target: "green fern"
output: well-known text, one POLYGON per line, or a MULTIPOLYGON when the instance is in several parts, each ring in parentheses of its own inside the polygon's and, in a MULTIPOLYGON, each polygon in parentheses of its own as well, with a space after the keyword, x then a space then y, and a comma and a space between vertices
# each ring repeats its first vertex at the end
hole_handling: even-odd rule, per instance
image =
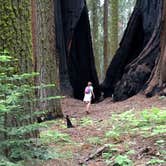
MULTIPOLYGON (((30 134, 36 132, 40 129, 46 128, 48 126, 45 124, 39 124, 35 122, 38 115, 45 114, 49 111, 45 110, 37 112, 33 109, 36 102, 41 102, 41 100, 35 98, 34 91, 37 88, 44 88, 53 87, 53 84, 47 85, 43 85, 36 87, 30 83, 32 78, 38 75, 38 73, 25 73, 18 75, 12 73, 14 73, 12 65, 13 61, 17 61, 14 58, 14 60, 9 56, 5 54, 10 54, 6 50, 1 53, 0 60, 1 67, 0 68, 0 127, 0 155, 4 157, 0 165, 18 165, 13 163, 20 160, 29 159, 38 157, 38 155, 32 155, 35 153, 34 150, 37 152, 37 150, 40 146, 39 139, 31 137, 30 134)), ((49 96, 42 100, 50 100, 60 98, 60 96, 49 96)), ((67 137, 60 135, 57 139, 65 141, 67 140, 67 137)), ((49 158, 47 152, 42 154, 46 154, 45 158, 49 158)))

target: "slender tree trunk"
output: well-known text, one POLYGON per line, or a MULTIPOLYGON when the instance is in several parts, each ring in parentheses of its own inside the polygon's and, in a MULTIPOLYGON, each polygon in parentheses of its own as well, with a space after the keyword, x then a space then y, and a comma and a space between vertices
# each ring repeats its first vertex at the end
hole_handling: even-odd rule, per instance
MULTIPOLYGON (((58 92, 59 86, 58 88, 59 76, 58 64, 59 60, 55 58, 57 58, 56 50, 55 33, 55 23, 54 16, 55 18, 54 12, 55 14, 54 7, 54 2, 55 1, 51 0, 46 3, 46 1, 42 0, 37 0, 39 1, 32 0, 32 13, 33 19, 32 17, 33 23, 32 25, 33 35, 34 36, 33 41, 34 46, 33 49, 34 58, 35 70, 37 72, 39 72, 39 76, 37 79, 37 83, 38 85, 43 84, 55 84, 56 86, 57 87, 47 88, 43 88, 38 90, 37 95, 41 100, 50 96, 54 96, 58 95, 59 91, 58 92)), ((54 116, 57 117, 61 117, 62 113, 60 105, 60 101, 54 99, 54 100, 41 102, 38 106, 40 110, 46 110, 54 116)))
POLYGON ((111 24, 110 35, 110 45, 111 43, 110 49, 111 59, 112 59, 118 47, 118 3, 119 5, 118 0, 111 0, 111 4, 110 2, 111 8, 111 22, 110 26, 111 24))
POLYGON ((103 27, 104 31, 104 50, 103 48, 104 52, 104 72, 105 74, 108 66, 109 57, 108 59, 108 0, 104 0, 104 25, 103 23, 104 29, 103 27))
POLYGON ((99 21, 98 17, 99 11, 98 13, 99 4, 100 4, 99 0, 96 0, 92 2, 92 33, 93 49, 94 53, 95 61, 97 72, 99 78, 101 78, 101 66, 100 68, 101 64, 100 61, 99 46, 99 21))

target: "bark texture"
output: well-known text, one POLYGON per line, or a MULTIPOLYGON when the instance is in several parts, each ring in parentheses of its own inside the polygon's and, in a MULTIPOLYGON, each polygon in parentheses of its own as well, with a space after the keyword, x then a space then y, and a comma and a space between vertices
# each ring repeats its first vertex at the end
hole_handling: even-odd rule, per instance
POLYGON ((118 30, 119 32, 118 28, 119 14, 118 15, 119 11, 118 11, 119 9, 119 0, 112 0, 110 1, 111 11, 111 16, 110 31, 110 49, 111 61, 118 47, 118 30))
POLYGON ((105 74, 108 67, 108 59, 109 61, 108 54, 108 3, 109 5, 108 0, 104 0, 104 20, 103 25, 104 29, 103 27, 104 31, 104 50, 103 48, 104 52, 104 72, 105 74))
MULTIPOLYGON (((151 81, 154 80, 159 80, 157 76, 161 70, 159 61, 160 62, 164 63, 162 58, 163 54, 160 50, 161 50, 161 28, 163 25, 162 17, 164 9, 164 0, 137 0, 137 2, 122 39, 120 43, 120 47, 116 52, 114 57, 107 71, 106 77, 102 85, 103 90, 105 95, 105 97, 113 95, 115 101, 123 100, 128 98, 136 94, 143 89, 147 96, 150 96, 154 94, 159 86, 158 81, 151 81)), ((163 40, 165 41, 165 37, 163 40)))
POLYGON ((156 63, 155 68, 154 68, 152 73, 153 73, 148 81, 148 86, 145 92, 145 94, 149 97, 150 97, 154 94, 159 92, 162 95, 166 95, 166 62, 166 2, 164 1, 163 0, 162 14, 161 23, 160 47, 160 56, 158 57, 158 61, 156 63))
POLYGON ((55 14, 54 7, 54 1, 52 0, 46 3, 44 0, 37 0, 39 1, 32 0, 32 20, 33 42, 33 47, 34 61, 35 71, 39 73, 39 76, 36 81, 37 85, 48 84, 55 84, 56 87, 42 88, 38 90, 37 89, 37 94, 38 98, 40 98, 42 102, 38 103, 38 106, 39 110, 46 110, 50 113, 55 117, 62 117, 62 112, 60 106, 60 102, 58 99, 50 100, 43 100, 51 96, 55 96, 58 95, 58 89, 59 83, 58 85, 59 80, 58 61, 56 52, 55 31, 55 23, 54 16, 55 18, 54 12, 55 14))
MULTIPOLYGON (((10 73, 18 74, 31 72, 33 71, 32 54, 31 21, 31 4, 29 0, 21 1, 17 0, 7 1, 1 0, 0 3, 0 40, 0 54, 5 50, 9 51, 9 56, 13 57, 17 59, 17 61, 13 61, 12 65, 14 69, 14 71, 10 73)), ((10 140, 10 136, 8 136, 9 130, 10 132, 11 127, 19 127, 30 124, 34 123, 35 119, 31 117, 32 110, 34 109, 34 105, 30 103, 25 102, 20 104, 21 110, 20 112, 14 109, 8 113, 1 114, 1 127, 3 126, 5 130, 1 130, 0 136, 0 140, 10 140), (31 118, 22 118, 27 116, 31 118), (4 124, 2 124, 3 118, 4 120, 4 124), (7 132, 4 131, 7 130, 7 132), (4 133, 4 137, 3 134, 1 134, 4 133)), ((17 82, 16 90, 19 85, 20 86, 26 82, 26 84, 31 84, 33 80, 25 80, 17 81, 15 80, 8 83, 12 84, 17 82)), ((13 95, 15 93, 14 89, 8 87, 10 86, 6 86, 4 96, 10 95, 11 91, 13 91, 13 95)), ((35 137, 37 133, 30 131, 24 136, 29 137, 35 137)), ((31 98, 34 94, 26 96, 25 94, 24 99, 31 98)), ((5 151, 7 157, 9 153, 8 146, 5 151)), ((3 102, 3 95, 1 95, 1 98, 3 102)), ((2 85, 3 84, 3 80, 1 80, 2 85)), ((1 63, 1 67, 5 67, 2 65, 1 63)), ((15 101, 12 102, 15 103, 15 101)))
MULTIPOLYGON (((86 5, 85 0, 69 0, 71 1, 61 0, 61 1, 55 0, 56 8, 56 34, 58 34, 57 39, 57 48, 59 53, 60 59, 60 72, 61 78, 60 82, 69 82, 68 77, 70 81, 67 88, 70 89, 70 85, 71 85, 73 92, 72 92, 75 98, 82 99, 84 94, 84 89, 88 81, 90 81, 93 83, 95 95, 97 99, 100 95, 100 90, 96 70, 95 68, 93 52, 91 38, 89 21, 87 8, 86 5)), ((64 88, 66 87, 61 87, 64 88)))
POLYGON ((19 63, 18 62, 16 67, 15 65, 16 70, 21 73, 28 72, 32 71, 32 52, 31 33, 30 20, 31 14, 30 9, 31 5, 30 1, 27 0, 23 1, 25 2, 16 0, 8 1, 3 1, 1 0, 0 3, 1 3, 0 12, 0 52, 2 52, 6 49, 9 53, 11 57, 12 56, 18 59, 19 63))
POLYGON ((91 13, 92 12, 91 16, 92 22, 91 27, 93 48, 94 56, 95 60, 95 64, 99 80, 101 77, 101 65, 100 60, 101 62, 100 54, 99 39, 99 14, 100 0, 94 0, 96 1, 92 1, 92 9, 91 13))

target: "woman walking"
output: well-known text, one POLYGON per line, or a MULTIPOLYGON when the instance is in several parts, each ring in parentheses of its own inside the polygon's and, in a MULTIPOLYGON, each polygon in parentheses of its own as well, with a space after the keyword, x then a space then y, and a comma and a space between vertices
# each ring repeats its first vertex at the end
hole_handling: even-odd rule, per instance
POLYGON ((89 111, 91 103, 92 97, 95 98, 94 92, 93 91, 93 87, 91 82, 88 82, 88 83, 85 89, 84 94, 84 99, 83 100, 86 104, 86 113, 89 114, 89 111))

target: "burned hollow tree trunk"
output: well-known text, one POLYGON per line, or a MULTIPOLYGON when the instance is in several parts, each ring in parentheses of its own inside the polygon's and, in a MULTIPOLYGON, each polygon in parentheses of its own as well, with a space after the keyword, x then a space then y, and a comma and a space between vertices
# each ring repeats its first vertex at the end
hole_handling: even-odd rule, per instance
POLYGON ((85 0, 72 0, 68 1, 64 0, 55 0, 56 14, 55 20, 56 24, 57 44, 57 49, 59 53, 60 59, 60 79, 61 89, 69 89, 72 87, 74 97, 78 99, 82 99, 84 94, 84 89, 88 81, 91 81, 93 84, 95 93, 97 98, 100 96, 100 90, 96 70, 95 68, 93 52, 91 38, 89 21, 88 16, 88 11, 86 5, 85 0))
POLYGON ((150 78, 149 78, 148 82, 148 86, 145 92, 145 94, 149 97, 156 93, 157 92, 162 95, 166 95, 166 1, 164 1, 163 4, 163 9, 161 23, 161 29, 160 46, 160 55, 157 61, 150 78))
MULTIPOLYGON (((134 95, 143 90, 147 96, 153 95, 160 86, 158 81, 151 81, 160 79, 155 75, 156 71, 161 71, 160 65, 159 61, 163 62, 164 59, 160 60, 164 51, 161 52, 161 29, 163 23, 162 19, 165 13, 164 4, 164 0, 137 0, 137 2, 131 17, 128 24, 118 50, 117 50, 115 55, 107 71, 106 77, 102 85, 102 88, 104 92, 105 97, 114 95, 114 100, 117 101, 126 99, 134 95)), ((163 37, 163 41, 166 39, 163 37)))

